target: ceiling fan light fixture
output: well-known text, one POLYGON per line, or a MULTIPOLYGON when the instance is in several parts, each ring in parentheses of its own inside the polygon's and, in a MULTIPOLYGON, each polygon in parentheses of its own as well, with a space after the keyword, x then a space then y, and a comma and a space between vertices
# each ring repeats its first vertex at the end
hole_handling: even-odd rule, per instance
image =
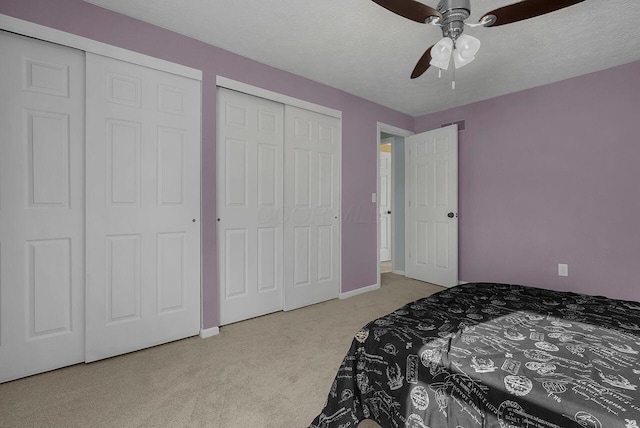
POLYGON ((455 68, 459 68, 473 61, 480 46, 480 40, 463 34, 465 27, 494 27, 521 21, 543 15, 584 2, 586 0, 522 0, 493 10, 484 14, 476 24, 470 24, 465 22, 471 15, 471 0, 440 0, 436 9, 429 7, 420 0, 372 0, 377 4, 398 15, 416 22, 440 26, 444 38, 426 50, 416 65, 411 75, 411 80, 419 77, 432 65, 437 67, 441 70, 447 70, 453 54, 455 68))
POLYGON ((449 66, 451 55, 453 51, 453 41, 448 37, 443 37, 439 42, 434 45, 431 51, 431 58, 430 64, 437 67, 441 69, 447 70, 449 66))
POLYGON ((458 69, 468 64, 474 60, 475 60, 475 56, 464 58, 456 51, 454 53, 454 64, 456 69, 458 69))
POLYGON ((453 53, 455 67, 460 68, 466 65, 471 62, 475 59, 475 55, 478 51, 481 45, 481 43, 477 38, 464 34, 457 38, 455 49, 453 53))

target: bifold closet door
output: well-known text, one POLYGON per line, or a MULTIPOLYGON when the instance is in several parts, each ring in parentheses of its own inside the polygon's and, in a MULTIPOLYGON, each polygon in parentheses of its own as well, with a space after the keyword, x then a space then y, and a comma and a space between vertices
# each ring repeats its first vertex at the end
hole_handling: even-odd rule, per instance
POLYGON ((218 121, 217 156, 218 267, 219 271, 220 321, 222 325, 282 310, 283 270, 283 155, 284 130, 283 105, 277 103, 219 87, 217 94, 218 121))
POLYGON ((198 334, 200 321, 200 82, 175 75, 92 54, 87 53, 86 194, 86 357, 87 362, 198 334))
POLYGON ((0 382, 6 381, 84 361, 84 93, 84 52, 0 31, 0 382))
POLYGON ((340 282, 340 209, 341 127, 341 119, 286 105, 285 112, 285 209, 286 214, 284 247, 285 271, 285 311, 338 297, 340 282))

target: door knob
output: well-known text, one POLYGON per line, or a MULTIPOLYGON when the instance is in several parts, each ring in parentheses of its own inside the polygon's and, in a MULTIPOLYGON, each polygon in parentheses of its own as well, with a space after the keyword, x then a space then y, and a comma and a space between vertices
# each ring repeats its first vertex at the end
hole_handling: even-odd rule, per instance
POLYGON ((450 218, 454 218, 454 213, 452 212, 450 212, 446 215, 450 218))
POLYGON ((391 214, 391 213, 390 209, 388 212, 387 210, 387 214, 391 214))

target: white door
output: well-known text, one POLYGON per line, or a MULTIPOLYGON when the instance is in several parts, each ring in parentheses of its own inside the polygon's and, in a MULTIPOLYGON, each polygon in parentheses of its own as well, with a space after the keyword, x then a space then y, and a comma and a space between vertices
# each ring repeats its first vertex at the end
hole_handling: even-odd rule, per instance
POLYGON ((96 55, 87 53, 86 244, 87 291, 86 300, 86 358, 87 362, 198 334, 200 320, 200 83, 183 77, 96 55))
POLYGON ((340 282, 339 256, 340 214, 341 124, 339 119, 290 106, 285 106, 285 240, 284 250, 285 272, 285 311, 338 297, 340 282))
POLYGON ((84 141, 84 52, 0 31, 0 373, 0 382, 6 381, 80 362, 84 360, 84 141))
POLYGON ((277 311, 282 310, 283 274, 283 178, 284 108, 281 104, 233 91, 220 88, 218 92, 217 107, 218 114, 217 161, 218 264, 219 274, 220 325, 227 324, 277 311))
POLYGON ((428 282, 449 287, 458 284, 458 229, 457 206, 458 202, 457 157, 458 150, 457 125, 447 127, 415 135, 405 138, 407 153, 405 184, 406 190, 406 276, 428 282))
POLYGON ((379 212, 380 224, 380 261, 382 262, 391 260, 391 219, 392 215, 391 208, 391 194, 392 190, 391 185, 391 153, 380 151, 380 179, 379 212))

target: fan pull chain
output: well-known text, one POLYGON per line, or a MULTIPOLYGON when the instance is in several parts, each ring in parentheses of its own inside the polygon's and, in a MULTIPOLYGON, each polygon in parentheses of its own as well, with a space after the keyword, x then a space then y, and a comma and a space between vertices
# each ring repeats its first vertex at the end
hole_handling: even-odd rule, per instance
POLYGON ((453 75, 452 86, 452 90, 455 90, 456 89, 455 76, 455 67, 453 67, 453 75))

